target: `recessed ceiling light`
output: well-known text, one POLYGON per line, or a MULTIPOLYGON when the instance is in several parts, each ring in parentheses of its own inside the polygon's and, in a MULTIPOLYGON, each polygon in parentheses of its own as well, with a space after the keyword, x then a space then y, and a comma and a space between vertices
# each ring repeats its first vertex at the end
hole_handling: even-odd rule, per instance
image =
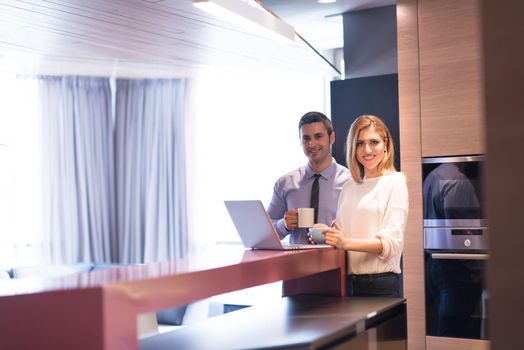
POLYGON ((337 1, 335 0, 317 0, 318 3, 327 4, 334 3, 337 1))

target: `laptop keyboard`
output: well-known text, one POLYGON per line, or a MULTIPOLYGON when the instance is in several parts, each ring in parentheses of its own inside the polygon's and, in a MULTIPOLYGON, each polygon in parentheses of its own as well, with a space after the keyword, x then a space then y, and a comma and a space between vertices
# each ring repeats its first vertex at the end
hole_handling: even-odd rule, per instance
POLYGON ((300 249, 304 247, 304 244, 295 244, 287 243, 282 245, 287 249, 300 249))

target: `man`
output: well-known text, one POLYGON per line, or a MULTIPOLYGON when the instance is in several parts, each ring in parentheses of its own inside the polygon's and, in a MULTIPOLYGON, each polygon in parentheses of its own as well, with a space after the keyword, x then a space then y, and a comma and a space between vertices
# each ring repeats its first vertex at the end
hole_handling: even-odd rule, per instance
POLYGON ((335 218, 338 201, 338 197, 343 185, 350 177, 348 169, 336 163, 332 156, 331 147, 335 139, 335 134, 330 120, 323 114, 319 112, 307 112, 299 121, 299 135, 301 139, 303 150, 308 159, 308 164, 293 171, 283 176, 276 182, 272 199, 268 208, 268 212, 281 239, 285 238, 290 233, 290 243, 309 243, 306 228, 298 228, 298 208, 311 207, 311 191, 317 174, 319 174, 318 179, 318 218, 316 222, 330 225, 335 218))

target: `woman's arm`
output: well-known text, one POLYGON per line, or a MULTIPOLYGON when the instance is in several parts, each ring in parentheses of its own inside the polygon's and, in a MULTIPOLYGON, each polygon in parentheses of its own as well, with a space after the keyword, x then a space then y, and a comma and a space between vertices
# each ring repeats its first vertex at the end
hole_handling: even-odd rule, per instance
POLYGON ((377 238, 364 238, 360 239, 356 238, 347 238, 343 236, 342 231, 340 227, 337 223, 334 223, 334 226, 325 230, 324 232, 326 236, 326 243, 340 249, 363 252, 372 253, 379 255, 383 252, 383 247, 381 239, 377 238))
POLYGON ((378 257, 382 259, 388 259, 392 256, 396 256, 402 253, 404 238, 404 234, 409 207, 409 196, 405 177, 402 173, 398 173, 391 185, 392 185, 387 207, 384 215, 383 226, 381 230, 375 234, 375 238, 381 239, 383 246, 383 251, 378 257))

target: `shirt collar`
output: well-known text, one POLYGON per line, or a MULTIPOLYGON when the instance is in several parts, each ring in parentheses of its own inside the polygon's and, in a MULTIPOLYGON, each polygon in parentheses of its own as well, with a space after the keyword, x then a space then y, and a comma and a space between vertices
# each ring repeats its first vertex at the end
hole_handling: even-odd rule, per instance
MULTIPOLYGON (((332 162, 330 166, 320 173, 322 177, 329 180, 332 176, 333 177, 336 171, 336 162, 334 158, 332 158, 332 162)), ((306 167, 306 177, 308 178, 312 178, 316 174, 312 169, 309 164, 306 167)))

